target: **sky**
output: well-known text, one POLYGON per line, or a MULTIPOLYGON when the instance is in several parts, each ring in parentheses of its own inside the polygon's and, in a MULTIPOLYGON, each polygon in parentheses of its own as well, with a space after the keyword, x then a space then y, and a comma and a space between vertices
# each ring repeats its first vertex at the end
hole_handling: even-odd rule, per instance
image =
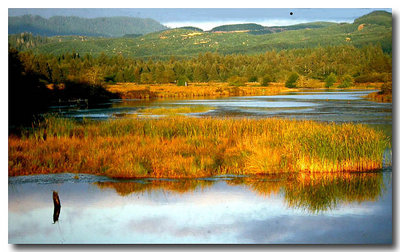
POLYGON ((171 28, 186 26, 194 26, 205 30, 209 30, 217 26, 225 24, 250 23, 257 23, 265 26, 286 25, 317 21, 346 22, 352 23, 356 18, 369 13, 375 10, 384 10, 392 13, 392 10, 387 8, 378 9, 366 8, 294 8, 292 9, 284 8, 186 8, 101 8, 39 8, 12 8, 8 9, 8 16, 15 16, 27 14, 38 15, 47 18, 54 16, 76 16, 88 18, 119 16, 125 16, 145 18, 152 18, 171 28), (291 11, 294 14, 290 15, 291 11))

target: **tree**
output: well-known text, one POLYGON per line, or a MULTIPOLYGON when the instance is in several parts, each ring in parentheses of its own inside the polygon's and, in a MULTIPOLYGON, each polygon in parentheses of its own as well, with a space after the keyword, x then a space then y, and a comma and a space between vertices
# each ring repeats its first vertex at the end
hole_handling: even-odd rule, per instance
POLYGON ((257 76, 253 75, 247 80, 250 82, 257 82, 257 76))
POLYGON ((264 76, 261 81, 261 85, 264 86, 268 86, 272 80, 271 76, 267 74, 265 75, 264 76))
POLYGON ((330 88, 337 80, 336 75, 334 73, 330 73, 328 77, 325 80, 325 86, 326 88, 330 88))
POLYGON ((189 80, 185 75, 183 75, 179 77, 177 81, 177 86, 183 86, 188 85, 186 84, 190 81, 189 80))
POLYGON ((340 88, 347 88, 353 85, 354 80, 353 79, 350 75, 346 74, 348 75, 343 76, 342 80, 341 85, 337 86, 340 88))
POLYGON ((285 87, 291 88, 295 88, 296 86, 295 84, 299 77, 299 75, 297 73, 293 72, 289 77, 286 82, 285 85, 285 87))

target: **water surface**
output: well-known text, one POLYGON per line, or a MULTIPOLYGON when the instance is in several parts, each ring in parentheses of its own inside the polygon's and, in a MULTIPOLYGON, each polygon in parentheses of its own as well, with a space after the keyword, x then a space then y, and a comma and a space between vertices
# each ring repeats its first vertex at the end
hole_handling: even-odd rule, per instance
MULTIPOLYGON (((212 243, 287 244, 293 243, 392 244, 392 173, 390 167, 386 167, 383 172, 340 174, 299 174, 256 177, 219 176, 210 178, 177 180, 168 179, 114 180, 110 178, 79 174, 79 179, 75 179, 73 174, 66 174, 10 177, 8 185, 9 201, 8 224, 9 243, 19 244, 34 243, 141 243, 212 243), (61 210, 57 221, 53 223, 54 208, 52 198, 52 190, 58 191, 61 202, 61 210)), ((126 114, 135 114, 140 108, 174 107, 207 105, 214 108, 206 113, 193 113, 188 116, 207 117, 240 117, 263 118, 274 117, 323 121, 364 123, 378 129, 383 129, 390 137, 392 126, 392 104, 371 102, 362 97, 373 91, 316 91, 309 90, 272 96, 228 97, 220 98, 146 100, 118 100, 93 108, 76 108, 56 107, 52 109, 67 117, 102 119, 117 119, 126 114)), ((385 155, 385 166, 391 165, 391 150, 386 150, 385 155)))
POLYGON ((119 118, 120 115, 137 113, 137 109, 162 107, 169 108, 187 106, 197 106, 202 105, 213 107, 213 109, 205 113, 193 113, 188 116, 219 117, 244 117, 263 118, 274 117, 307 120, 342 122, 350 122, 372 124, 384 124, 391 125, 392 119, 392 103, 376 103, 362 98, 368 94, 377 90, 359 91, 355 90, 347 91, 349 90, 338 91, 304 90, 306 91, 288 93, 271 96, 255 96, 233 97, 189 99, 167 99, 145 100, 114 100, 97 108, 81 109, 53 108, 53 111, 58 111, 63 115, 68 117, 100 119, 115 118, 119 118))
POLYGON ((392 242, 392 177, 390 169, 380 173, 365 173, 341 175, 289 175, 254 177, 221 176, 212 178, 179 180, 165 179, 150 179, 119 181, 106 178, 80 174, 80 179, 74 179, 74 174, 66 174, 9 178, 9 242, 18 244, 33 243, 182 243, 223 243, 232 244, 241 243, 258 244, 271 243, 275 244, 286 243, 334 243, 379 244, 392 242), (62 205, 59 220, 53 224, 53 213, 52 190, 58 191, 62 205))

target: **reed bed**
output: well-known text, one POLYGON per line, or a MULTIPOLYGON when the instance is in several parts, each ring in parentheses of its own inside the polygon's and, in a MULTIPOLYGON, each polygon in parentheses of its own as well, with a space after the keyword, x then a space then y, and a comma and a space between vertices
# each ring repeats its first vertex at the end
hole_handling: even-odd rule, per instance
POLYGON ((278 119, 227 119, 172 117, 160 119, 140 119, 136 118, 101 121, 92 121, 86 120, 79 122, 64 118, 48 117, 40 124, 18 137, 9 136, 9 176, 49 173, 59 173, 63 172, 96 174, 119 178, 131 178, 146 177, 183 178, 204 177, 225 174, 270 174, 300 172, 314 173, 321 172, 365 171, 382 169, 383 150, 391 143, 382 132, 357 124, 344 124, 324 123, 278 119))
POLYGON ((199 113, 206 112, 210 110, 214 109, 214 107, 206 106, 187 106, 183 107, 172 107, 166 108, 168 107, 150 108, 146 108, 137 110, 136 112, 141 114, 162 115, 174 115, 190 113, 199 113))
POLYGON ((247 84, 243 86, 232 86, 227 83, 192 83, 188 86, 179 86, 172 84, 153 84, 147 85, 131 83, 118 83, 120 84, 108 85, 107 90, 113 93, 119 94, 120 97, 124 99, 138 99, 161 98, 172 98, 176 97, 180 98, 193 97, 213 97, 236 96, 259 95, 272 95, 287 91, 293 91, 293 89, 289 89, 283 86, 283 84, 276 84, 264 87, 259 84, 247 84))
POLYGON ((371 93, 364 97, 366 98, 373 101, 378 102, 387 103, 391 103, 392 101, 392 93, 372 92, 374 93, 371 93))

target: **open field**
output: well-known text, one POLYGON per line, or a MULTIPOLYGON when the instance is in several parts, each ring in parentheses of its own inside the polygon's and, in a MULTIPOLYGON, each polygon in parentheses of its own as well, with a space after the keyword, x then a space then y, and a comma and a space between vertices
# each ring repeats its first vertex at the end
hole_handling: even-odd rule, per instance
POLYGON ((274 119, 222 119, 174 117, 159 119, 124 119, 104 121, 90 121, 76 122, 69 119, 49 117, 41 124, 19 137, 9 136, 9 176, 68 172, 73 173, 87 173, 120 178, 149 177, 204 177, 225 174, 269 174, 291 172, 322 172, 367 171, 382 168, 382 155, 385 148, 390 145, 389 139, 382 133, 362 125, 325 123, 274 119))

